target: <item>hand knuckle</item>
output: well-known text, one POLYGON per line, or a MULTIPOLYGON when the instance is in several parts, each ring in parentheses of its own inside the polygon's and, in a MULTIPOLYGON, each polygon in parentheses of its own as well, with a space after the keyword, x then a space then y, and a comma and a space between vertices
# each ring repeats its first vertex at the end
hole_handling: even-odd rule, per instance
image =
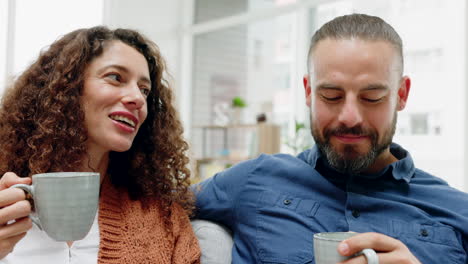
POLYGON ((12 172, 6 172, 6 174, 5 172, 3 176, 6 177, 4 176, 8 177, 11 177, 17 175, 12 172))
POLYGON ((405 254, 403 254, 400 252, 399 254, 395 256, 394 263, 405 264, 409 264, 412 262, 407 258, 409 257, 405 254))
POLYGON ((376 242, 377 243, 383 242, 382 241, 382 237, 379 233, 373 232, 371 232, 370 235, 372 240, 376 242))
POLYGON ((26 194, 25 193, 22 189, 16 188, 10 188, 11 192, 14 192, 15 197, 18 199, 24 199, 26 198, 26 194))
POLYGON ((31 205, 28 201, 24 200, 17 202, 18 209, 20 210, 20 211, 22 215, 26 215, 30 214, 31 210, 31 205))
POLYGON ((5 172, 1 178, 1 182, 7 182, 7 181, 16 177, 16 174, 12 172, 6 172, 6 174, 5 172))
POLYGON ((11 251, 13 247, 12 246, 11 242, 7 240, 3 240, 1 241, 0 242, 0 248, 2 252, 10 252, 10 249, 11 251))
POLYGON ((26 227, 28 230, 32 228, 32 224, 33 224, 31 219, 29 218, 27 218, 25 222, 26 227))

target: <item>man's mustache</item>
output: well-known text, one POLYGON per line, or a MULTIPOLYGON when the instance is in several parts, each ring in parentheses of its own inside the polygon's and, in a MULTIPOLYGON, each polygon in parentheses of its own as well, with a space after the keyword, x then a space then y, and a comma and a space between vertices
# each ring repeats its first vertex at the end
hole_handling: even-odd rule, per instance
POLYGON ((363 136, 367 136, 372 138, 376 136, 376 132, 369 129, 365 129, 361 126, 355 126, 350 128, 345 126, 339 126, 339 127, 327 130, 325 133, 325 137, 327 138, 333 135, 334 136, 346 135, 363 136))

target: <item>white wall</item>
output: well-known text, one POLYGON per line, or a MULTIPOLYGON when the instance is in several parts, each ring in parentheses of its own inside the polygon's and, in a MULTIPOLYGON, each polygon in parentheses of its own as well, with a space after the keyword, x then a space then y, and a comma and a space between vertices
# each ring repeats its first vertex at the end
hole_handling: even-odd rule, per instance
MULTIPOLYGON (((121 27, 135 29, 142 33, 155 42, 159 47, 163 56, 166 60, 168 67, 168 72, 172 75, 174 80, 178 80, 180 76, 181 45, 183 16, 183 12, 186 4, 182 5, 185 0, 154 0, 150 1, 146 0, 106 0, 104 3, 104 24, 112 28, 121 27)), ((180 88, 179 84, 175 82, 176 95, 176 99, 179 100, 178 92, 180 88)))
POLYGON ((15 20, 13 52, 13 64, 12 74, 16 75, 20 73, 35 60, 37 59, 41 50, 49 45, 63 35, 79 28, 95 26, 101 24, 102 20, 102 2, 93 0, 70 1, 56 0, 43 0, 39 1, 31 0, 15 0, 15 20), (86 19, 82 18, 85 13, 87 15, 86 19))
POLYGON ((102 1, 92 0, 71 1, 55 0, 43 0, 39 1, 33 0, 2 0, 0 3, 0 95, 5 86, 10 81, 17 76, 35 60, 36 60, 41 50, 45 48, 61 36, 78 28, 89 27, 102 24, 102 1), (82 16, 86 13, 86 17, 82 16))
POLYGON ((7 45, 8 23, 8 1, 0 1, 0 94, 2 94, 4 87, 5 89, 7 72, 6 66, 7 62, 7 45))

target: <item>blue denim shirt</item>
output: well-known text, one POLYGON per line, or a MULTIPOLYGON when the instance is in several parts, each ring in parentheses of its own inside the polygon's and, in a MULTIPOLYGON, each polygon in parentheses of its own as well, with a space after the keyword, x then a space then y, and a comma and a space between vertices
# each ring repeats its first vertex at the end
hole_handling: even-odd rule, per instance
POLYGON ((330 168, 315 147, 300 154, 296 157, 284 154, 264 155, 252 160, 246 161, 220 173, 194 187, 197 194, 197 217, 222 223, 232 230, 235 244, 232 251, 232 263, 314 263, 313 248, 313 233, 331 231, 379 232, 395 238, 403 242, 422 263, 435 263, 466 264, 468 244, 468 194, 450 187, 442 180, 415 168, 410 154, 398 145, 393 143, 390 152, 400 160, 388 166, 378 174, 353 176, 341 174, 330 168))

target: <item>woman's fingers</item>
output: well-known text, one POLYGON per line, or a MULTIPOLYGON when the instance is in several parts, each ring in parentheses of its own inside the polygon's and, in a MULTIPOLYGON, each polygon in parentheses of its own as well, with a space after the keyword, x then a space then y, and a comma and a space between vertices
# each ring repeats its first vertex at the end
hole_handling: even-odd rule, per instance
POLYGON ((22 189, 16 188, 8 188, 10 189, 5 189, 1 191, 0 192, 0 208, 2 208, 13 204, 20 201, 25 200, 26 196, 24 191, 22 189))
POLYGON ((1 177, 0 182, 0 190, 2 190, 6 189, 15 184, 31 184, 31 178, 27 177, 23 178, 17 176, 15 173, 11 172, 7 172, 1 177))
POLYGON ((9 239, 11 237, 15 237, 22 234, 27 232, 32 226, 32 222, 30 218, 28 217, 23 217, 25 218, 18 219, 13 223, 0 227, 0 241, 5 239, 9 239))
POLYGON ((0 240, 0 259, 2 259, 6 256, 11 252, 13 251, 14 247, 26 234, 27 233, 21 233, 23 234, 16 235, 3 240, 0 240))
POLYGON ((0 224, 5 224, 12 220, 18 219, 20 218, 27 217, 31 212, 31 205, 28 201, 24 200, 22 200, 13 204, 0 209, 0 224))
POLYGON ((15 173, 7 172, 2 177, 0 180, 0 259, 1 259, 8 255, 13 249, 16 244, 25 236, 27 231, 33 226, 31 220, 28 216, 31 211, 31 204, 26 200, 26 194, 22 189, 14 188, 8 188, 16 184, 31 184, 31 178, 20 178, 15 173))

